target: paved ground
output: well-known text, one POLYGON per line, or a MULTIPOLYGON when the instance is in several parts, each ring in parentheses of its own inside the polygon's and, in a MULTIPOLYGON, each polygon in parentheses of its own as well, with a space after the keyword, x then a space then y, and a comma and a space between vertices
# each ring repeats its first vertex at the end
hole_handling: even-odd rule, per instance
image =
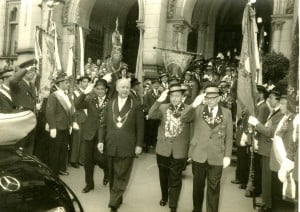
MULTIPOLYGON (((161 197, 160 192, 158 174, 158 170, 154 154, 143 154, 137 160, 136 158, 131 178, 127 191, 124 196, 124 202, 118 211, 123 212, 169 212, 169 207, 161 207, 158 203, 161 197)), ((81 202, 86 212, 108 212, 109 210, 107 206, 109 195, 108 185, 104 186, 102 185, 103 173, 98 167, 95 167, 95 173, 94 177, 95 181, 95 190, 92 191, 86 194, 81 193, 82 188, 85 186, 84 179, 84 172, 83 167, 76 169, 70 167, 68 171, 70 172, 70 176, 63 176, 62 178, 73 190, 77 195, 81 202)), ((235 168, 229 167, 223 171, 221 190, 220 207, 220 212, 249 212, 254 211, 251 206, 251 199, 244 197, 244 190, 239 189, 238 186, 230 183, 234 176, 234 172, 235 168)), ((184 173, 183 185, 177 212, 192 212, 192 180, 191 165, 187 169, 184 173)))

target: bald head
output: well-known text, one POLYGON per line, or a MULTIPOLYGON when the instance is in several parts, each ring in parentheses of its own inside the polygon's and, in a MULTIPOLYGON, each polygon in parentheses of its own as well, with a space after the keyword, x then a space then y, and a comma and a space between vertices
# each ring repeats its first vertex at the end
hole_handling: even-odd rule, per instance
POLYGON ((118 96, 122 98, 127 98, 130 93, 131 84, 130 83, 130 79, 124 78, 120 78, 122 79, 117 80, 116 85, 116 89, 118 93, 118 96))

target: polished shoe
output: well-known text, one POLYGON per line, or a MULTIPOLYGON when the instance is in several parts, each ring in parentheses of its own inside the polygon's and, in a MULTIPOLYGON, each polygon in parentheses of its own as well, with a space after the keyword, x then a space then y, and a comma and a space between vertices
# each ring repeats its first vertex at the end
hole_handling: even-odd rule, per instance
POLYGON ((239 187, 239 189, 246 189, 247 186, 245 184, 241 184, 239 187))
POLYGON ((241 181, 237 180, 231 180, 231 183, 234 184, 241 184, 241 181))
POLYGON ((160 200, 159 204, 161 205, 159 206, 166 206, 167 202, 167 200, 162 200, 164 199, 160 200))
POLYGON ((70 163, 73 168, 79 168, 80 167, 78 163, 70 163))
POLYGON ((65 171, 59 171, 59 175, 69 175, 69 172, 65 171))
POLYGON ((171 207, 170 210, 170 212, 176 212, 177 210, 177 208, 173 207, 171 207))
POLYGON ((93 187, 86 186, 82 191, 82 193, 87 193, 95 188, 93 187))
POLYGON ((109 181, 108 178, 104 178, 103 181, 103 185, 107 185, 109 181))
POLYGON ((110 212, 117 212, 117 208, 112 206, 108 206, 111 208, 110 212))

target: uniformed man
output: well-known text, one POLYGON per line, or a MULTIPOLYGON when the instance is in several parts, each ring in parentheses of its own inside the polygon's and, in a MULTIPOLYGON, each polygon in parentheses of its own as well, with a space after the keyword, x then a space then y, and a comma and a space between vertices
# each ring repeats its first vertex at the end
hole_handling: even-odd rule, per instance
POLYGON ((9 85, 9 83, 14 73, 14 69, 5 69, 1 72, 0 73, 0 79, 3 80, 1 85, 0 86, 0 113, 12 113, 15 109, 16 108, 11 95, 11 91, 9 85))

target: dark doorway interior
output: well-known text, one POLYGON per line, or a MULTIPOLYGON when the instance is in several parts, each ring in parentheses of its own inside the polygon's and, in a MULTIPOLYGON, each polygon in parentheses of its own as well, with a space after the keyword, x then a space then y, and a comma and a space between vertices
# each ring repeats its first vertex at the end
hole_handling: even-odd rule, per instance
POLYGON ((126 20, 124 33, 123 50, 123 61, 128 64, 129 70, 130 72, 135 73, 136 63, 139 45, 139 31, 137 27, 137 23, 136 22, 138 18, 138 11, 139 13, 138 7, 138 3, 135 3, 129 11, 128 15, 126 20))

